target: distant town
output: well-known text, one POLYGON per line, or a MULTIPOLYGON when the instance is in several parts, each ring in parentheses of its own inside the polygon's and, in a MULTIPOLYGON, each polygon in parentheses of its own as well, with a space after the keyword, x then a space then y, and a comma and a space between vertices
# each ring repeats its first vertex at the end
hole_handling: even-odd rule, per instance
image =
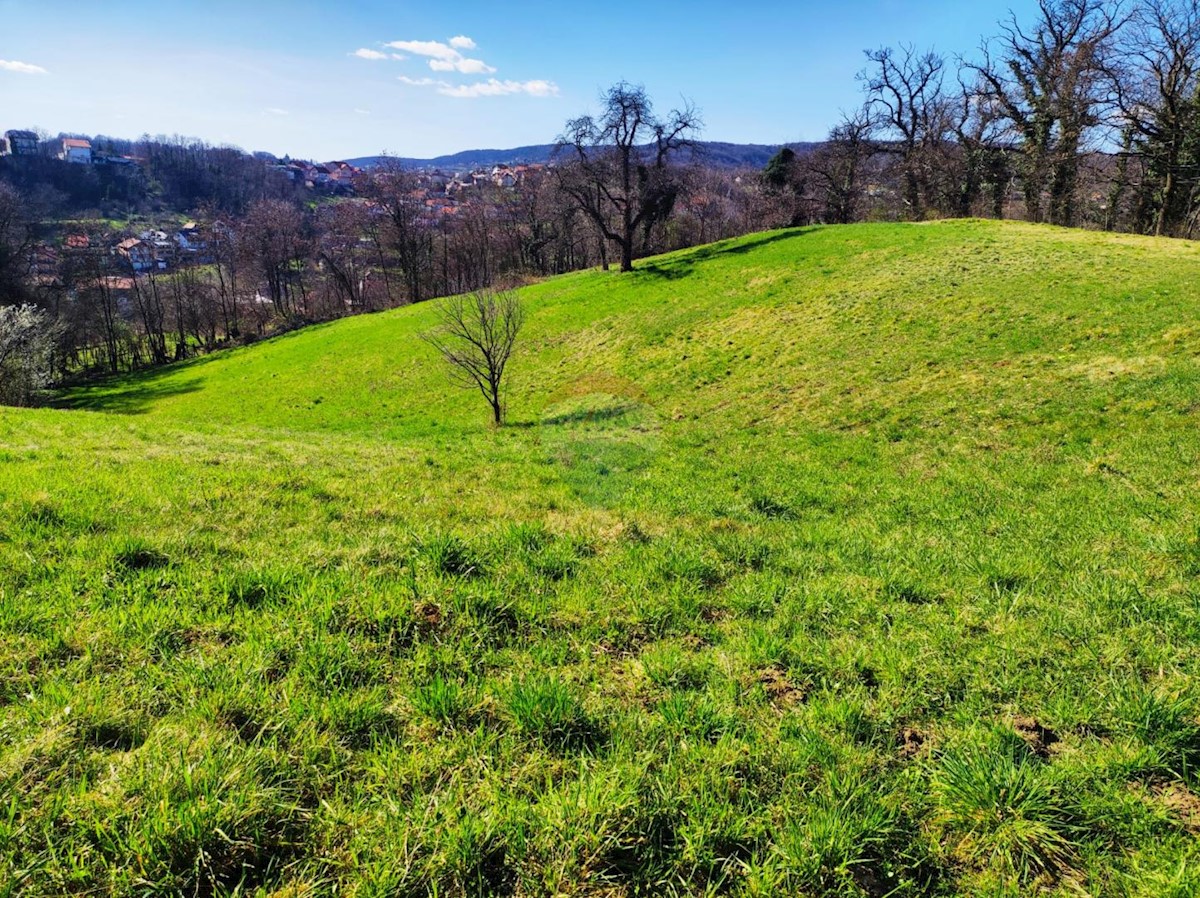
MULTIPOLYGON (((147 227, 130 234, 64 230, 56 239, 40 242, 31 247, 30 267, 36 284, 46 288, 61 284, 63 254, 107 252, 124 267, 123 276, 110 276, 109 284, 122 291, 132 290, 134 285, 128 276, 150 272, 164 272, 188 264, 210 264, 215 261, 212 250, 214 239, 230 229, 219 218, 202 225, 190 219, 172 227, 147 227)), ((514 188, 543 173, 547 164, 496 165, 459 170, 426 169, 412 174, 410 196, 418 208, 415 224, 431 228, 459 214, 483 190, 490 188, 514 188)), ((118 177, 133 177, 143 172, 147 162, 146 157, 105 151, 93 145, 92 139, 77 136, 43 137, 31 130, 9 129, 0 140, 0 157, 35 158, 104 169, 118 177)), ((366 168, 342 161, 315 162, 257 153, 252 157, 285 182, 317 196, 355 198, 366 168)))

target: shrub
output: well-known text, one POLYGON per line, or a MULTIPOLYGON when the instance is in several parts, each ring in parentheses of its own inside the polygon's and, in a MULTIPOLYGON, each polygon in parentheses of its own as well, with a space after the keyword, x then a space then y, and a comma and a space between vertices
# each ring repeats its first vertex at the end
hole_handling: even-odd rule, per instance
POLYGON ((53 356, 57 329, 50 316, 33 306, 27 305, 0 307, 0 404, 25 406, 34 404, 51 380, 53 356))

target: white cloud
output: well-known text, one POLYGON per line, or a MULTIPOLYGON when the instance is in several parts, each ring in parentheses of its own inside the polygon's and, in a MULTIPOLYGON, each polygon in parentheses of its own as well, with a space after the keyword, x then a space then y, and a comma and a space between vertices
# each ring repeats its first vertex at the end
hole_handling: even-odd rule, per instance
POLYGON ((288 110, 276 107, 272 107, 265 110, 267 112, 273 115, 282 116, 286 116, 291 114, 288 110))
POLYGON ((361 48, 351 54, 359 58, 369 60, 383 60, 388 58, 388 54, 384 53, 380 51, 366 48, 361 48))
POLYGON ((371 115, 371 111, 367 109, 359 108, 354 109, 355 114, 367 116, 371 115))
POLYGON ((394 53, 390 55, 393 60, 402 61, 407 59, 408 57, 402 54, 394 53))
POLYGON ((497 70, 481 60, 463 56, 459 49, 475 49, 475 43, 469 38, 460 36, 451 39, 449 44, 436 41, 393 41, 386 45, 391 48, 427 58, 429 66, 435 72, 457 72, 465 74, 491 74, 497 70))
POLYGON ((481 60, 468 58, 461 58, 457 60, 447 60, 433 59, 429 61, 429 65, 432 70, 442 72, 456 71, 465 74, 489 74, 494 73, 496 69, 488 65, 481 60))
POLYGON ((47 70, 40 66, 18 61, 0 59, 0 70, 24 74, 48 74, 47 70))
MULTIPOLYGON (((394 41, 384 44, 389 48, 425 58, 431 70, 438 73, 457 73, 467 75, 489 75, 498 71, 483 60, 464 56, 460 51, 476 49, 476 42, 463 34, 448 39, 448 43, 416 40, 394 41)), ((435 88, 439 94, 457 98, 472 98, 521 94, 537 97, 558 96, 559 88, 554 82, 545 80, 516 81, 491 78, 466 84, 453 84, 447 81, 431 77, 417 78, 399 76, 398 81, 410 86, 435 88)), ((392 54, 396 59, 404 58, 398 54, 392 54)))
POLYGON ((448 45, 437 41, 394 41, 387 44, 390 48, 421 56, 444 60, 454 60, 462 57, 459 51, 448 45))
POLYGON ((443 83, 438 87, 438 92, 443 95, 458 98, 473 98, 522 94, 538 97, 558 96, 559 88, 555 83, 543 80, 518 81, 508 80, 502 81, 493 78, 488 80, 462 85, 451 85, 443 83))

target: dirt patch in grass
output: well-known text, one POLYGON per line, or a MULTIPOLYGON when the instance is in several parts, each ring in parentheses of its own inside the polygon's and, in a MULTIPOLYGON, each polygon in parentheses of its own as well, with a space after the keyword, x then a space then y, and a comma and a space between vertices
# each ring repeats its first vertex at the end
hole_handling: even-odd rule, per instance
POLYGON ((1014 731, 1029 749, 1032 754, 1044 759, 1049 758, 1054 746, 1060 741, 1058 735, 1052 730, 1042 725, 1035 718, 1019 715, 1012 719, 1011 724, 1014 731))
POLYGON ((790 680, 785 672, 775 667, 769 667, 758 672, 758 681, 771 703, 777 707, 782 708, 792 707, 803 702, 806 695, 805 689, 790 680))
POLYGON ((924 752, 929 741, 928 735, 919 729, 912 727, 904 727, 897 736, 897 752, 900 759, 904 761, 909 761, 918 757, 924 752))
POLYGON ((1157 799, 1182 825, 1187 831, 1195 835, 1200 835, 1200 796, 1181 783, 1170 783, 1154 786, 1153 793, 1157 799))
POLYGON ((234 731, 243 743, 252 743, 259 739, 268 730, 268 725, 260 720, 256 714, 246 708, 234 707, 223 710, 218 716, 218 721, 223 725, 234 731))

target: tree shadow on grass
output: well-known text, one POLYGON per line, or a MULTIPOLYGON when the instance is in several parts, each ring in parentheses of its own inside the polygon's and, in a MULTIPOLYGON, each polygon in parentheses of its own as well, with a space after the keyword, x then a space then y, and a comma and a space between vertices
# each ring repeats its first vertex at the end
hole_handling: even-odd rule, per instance
POLYGON ((653 279, 676 280, 690 276, 697 264, 722 256, 745 254, 774 243, 796 239, 808 235, 818 228, 806 227, 764 235, 748 240, 736 238, 707 245, 681 253, 670 259, 653 261, 635 267, 635 275, 653 279))
POLYGON ((559 414, 543 419, 542 424, 550 426, 581 423, 586 424, 600 423, 612 420, 622 419, 640 407, 634 403, 623 404, 599 409, 585 408, 559 414))
POLYGON ((72 388, 66 391, 50 403, 52 407, 69 410, 82 410, 131 415, 145 414, 161 401, 170 397, 195 392, 202 388, 203 380, 200 376, 180 378, 180 365, 174 365, 167 368, 128 376, 118 381, 107 381, 93 385, 72 388))

